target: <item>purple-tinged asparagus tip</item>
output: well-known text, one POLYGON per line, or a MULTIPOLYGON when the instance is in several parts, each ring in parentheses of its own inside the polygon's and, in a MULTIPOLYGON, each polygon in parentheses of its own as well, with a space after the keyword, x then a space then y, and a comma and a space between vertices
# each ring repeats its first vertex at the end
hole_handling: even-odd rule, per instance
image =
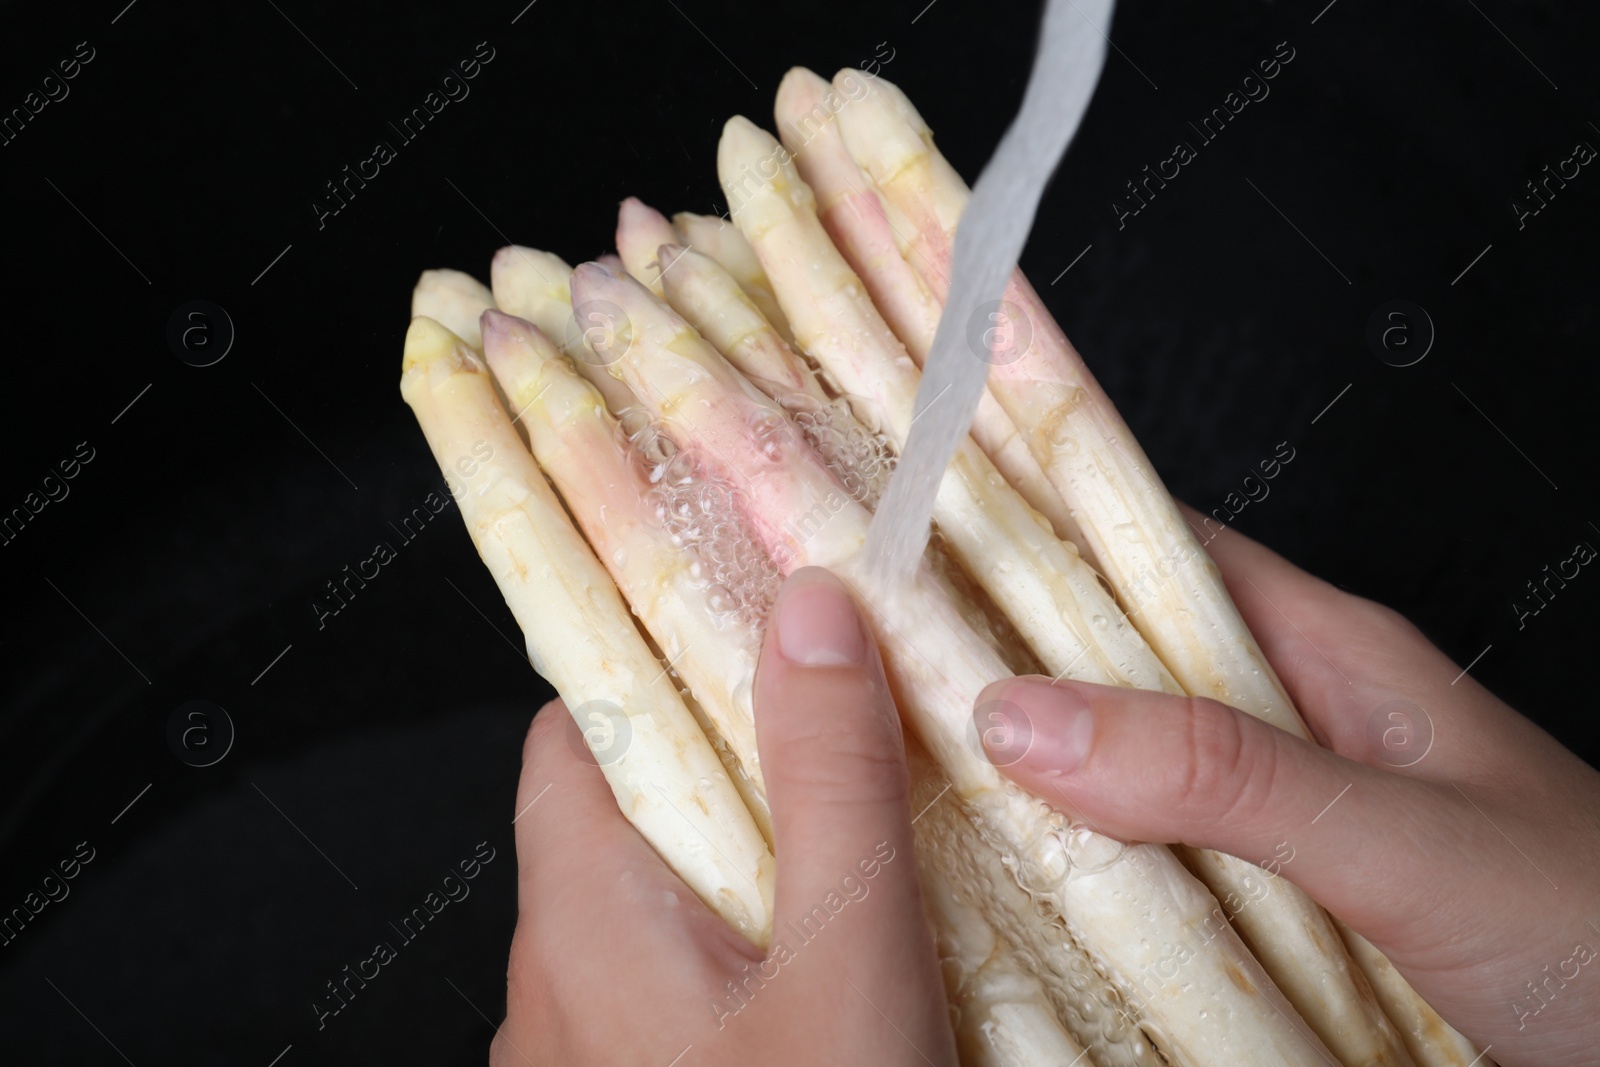
POLYGON ((590 261, 575 266, 571 280, 571 293, 574 307, 595 299, 615 299, 626 294, 630 284, 639 285, 625 270, 618 270, 602 262, 590 261))
POLYGON ((525 337, 528 331, 532 330, 533 326, 525 320, 494 308, 488 308, 481 313, 479 325, 486 347, 491 344, 500 344, 516 338, 525 337))
POLYGON ((674 269, 680 259, 692 251, 677 242, 667 242, 660 245, 657 250, 657 261, 659 265, 661 283, 666 286, 668 274, 674 269))

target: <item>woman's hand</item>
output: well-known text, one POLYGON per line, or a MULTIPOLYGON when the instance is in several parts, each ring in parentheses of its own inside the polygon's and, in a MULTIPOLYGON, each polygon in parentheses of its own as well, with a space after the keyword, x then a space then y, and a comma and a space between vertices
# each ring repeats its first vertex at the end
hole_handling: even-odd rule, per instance
POLYGON ((993 761, 1030 792, 1081 813, 1096 829, 1125 839, 1183 843, 1234 854, 1289 879, 1380 948, 1432 1006, 1501 1064, 1593 1064, 1600 1039, 1600 774, 1467 676, 1396 612, 1325 584, 1236 532, 1225 532, 1209 546, 1236 603, 1323 749, 1216 702, 1049 679, 1012 679, 990 686, 979 700, 989 726, 999 713, 1012 728, 982 730, 993 761))
POLYGON ((757 736, 779 856, 775 929, 770 951, 764 954, 731 929, 691 893, 624 819, 598 768, 586 760, 566 708, 550 704, 536 718, 527 742, 517 800, 519 914, 508 970, 507 1016, 490 1050, 495 1067, 541 1066, 772 1064, 955 1065, 957 1056, 913 857, 904 745, 875 644, 841 583, 823 570, 804 569, 789 578, 772 615, 756 680, 757 736))

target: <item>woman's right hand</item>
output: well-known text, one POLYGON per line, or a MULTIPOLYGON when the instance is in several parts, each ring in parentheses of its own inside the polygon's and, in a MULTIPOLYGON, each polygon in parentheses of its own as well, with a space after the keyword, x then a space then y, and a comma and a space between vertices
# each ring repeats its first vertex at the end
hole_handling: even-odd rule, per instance
POLYGON ((1124 839, 1185 844, 1227 852, 1279 872, 1376 945, 1435 1009, 1503 1066, 1600 1063, 1600 774, 1466 675, 1399 614, 1318 580, 1237 532, 1227 531, 1209 546, 1236 604, 1322 746, 1318 747, 1215 701, 1040 678, 1009 679, 986 688, 978 703, 1025 718, 1027 729, 984 731, 994 763, 1031 792, 1079 811, 1098 829, 1124 839))

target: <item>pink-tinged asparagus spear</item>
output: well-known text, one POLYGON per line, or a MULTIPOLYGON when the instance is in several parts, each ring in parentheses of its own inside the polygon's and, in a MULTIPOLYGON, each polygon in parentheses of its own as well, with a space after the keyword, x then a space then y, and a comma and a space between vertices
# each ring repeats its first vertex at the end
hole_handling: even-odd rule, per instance
POLYGON ((401 390, 423 430, 438 464, 461 478, 456 503, 475 545, 526 636, 531 663, 556 687, 591 745, 623 813, 697 895, 752 941, 765 945, 771 933, 774 863, 765 841, 664 667, 646 645, 614 585, 576 529, 511 424, 482 359, 470 347, 433 320, 418 317, 407 332, 401 390), (458 461, 468 456, 475 461, 471 476, 458 461))
POLYGON ((469 274, 451 269, 424 270, 412 292, 411 317, 425 316, 439 322, 475 349, 482 349, 478 319, 484 309, 495 305, 490 289, 469 274))
MULTIPOLYGON (((786 344, 724 268, 696 252, 664 245, 660 255, 674 266, 662 276, 668 303, 750 381, 789 412, 810 444, 853 499, 873 510, 884 492, 897 460, 893 449, 880 432, 862 423, 857 409, 847 397, 830 397, 812 367, 786 344)), ((1025 644, 1009 638, 1015 627, 951 556, 942 540, 928 558, 971 624, 1005 656, 1012 669, 1034 673, 1042 669, 1025 644)))
MULTIPOLYGON (((775 105, 775 118, 780 135, 801 176, 816 196, 818 216, 841 254, 862 281, 874 304, 920 368, 926 362, 942 311, 942 304, 902 256, 895 230, 911 231, 909 225, 892 217, 893 209, 849 156, 833 116, 850 101, 809 69, 791 68, 780 85, 775 105)), ((1013 422, 988 392, 980 400, 970 434, 1023 499, 1050 521, 1058 537, 1083 547, 1082 535, 1063 500, 1044 474, 1013 422)))
POLYGON ((493 259, 491 277, 496 305, 501 310, 524 319, 536 326, 570 358, 579 371, 603 396, 610 411, 617 415, 636 406, 635 399, 623 384, 608 373, 602 360, 593 353, 589 331, 596 325, 588 320, 590 311, 604 318, 604 308, 584 309, 586 321, 580 324, 575 319, 569 285, 572 267, 552 253, 514 245, 500 249, 493 259))
POLYGON ((734 277, 766 319, 787 343, 793 343, 793 334, 755 254, 736 227, 726 219, 686 212, 681 212, 673 216, 673 223, 680 243, 713 259, 734 277))
POLYGON ((657 262, 657 250, 662 244, 677 244, 678 237, 673 225, 665 216, 636 198, 631 196, 621 201, 615 238, 619 255, 630 274, 649 288, 658 298, 662 296, 661 271, 670 265, 657 262))
POLYGON ((809 365, 788 346, 727 271, 706 255, 670 244, 661 248, 659 256, 674 266, 663 278, 666 302, 735 366, 744 376, 793 415, 804 434, 853 497, 870 508, 875 506, 893 469, 894 455, 878 436, 859 422, 845 400, 829 397, 809 365))
MULTIPOLYGON (((1114 983, 1141 1003, 1148 1032, 1176 1062, 1198 1064, 1320 1064, 1327 1053, 1319 1040, 1292 1021, 1294 1011, 1227 923, 1213 897, 1164 847, 1119 843, 1074 826, 1000 775, 971 737, 974 702, 985 685, 1008 674, 1002 661, 965 622, 924 568, 918 581, 903 589, 876 592, 865 602, 901 712, 950 778, 953 790, 1035 899, 1045 903, 1114 983)), ((616 368, 644 404, 702 466, 741 488, 734 503, 782 570, 812 563, 830 567, 857 587, 865 580, 856 554, 865 540, 869 514, 843 492, 780 407, 750 384, 680 318, 636 282, 596 264, 583 264, 572 275, 575 301, 605 300, 623 312, 612 332, 616 368)))
MULTIPOLYGON (((990 594, 1050 672, 1098 682, 1177 691, 1170 676, 1118 610, 1091 569, 1014 490, 973 440, 964 439, 939 485, 934 514, 940 530, 975 581, 990 594)), ((719 173, 731 202, 740 204, 734 218, 755 250, 796 333, 797 340, 848 393, 866 398, 881 415, 886 433, 897 447, 904 445, 912 420, 920 373, 874 307, 856 275, 833 246, 815 213, 811 194, 773 137, 738 116, 727 122, 719 148, 719 173)))
MULTIPOLYGON (((1114 407, 1019 271, 1006 291, 1014 324, 1031 338, 1016 359, 992 366, 989 388, 1026 435, 1034 455, 1080 522, 1089 553, 1111 582, 1130 618, 1186 691, 1226 702, 1307 739, 1310 735, 1225 591, 1218 573, 1114 407)), ((1345 952, 1331 920, 1295 887, 1279 882, 1271 895, 1234 916, 1242 932, 1280 986, 1345 1064, 1406 1063, 1411 1058, 1399 1034, 1379 1006, 1364 969, 1345 952)), ((848 153, 913 227, 910 261, 940 300, 944 298, 954 230, 969 192, 933 145, 931 132, 900 91, 882 79, 872 79, 863 93, 856 72, 840 71, 834 86, 853 88, 856 97, 837 114, 848 153)), ((1225 899, 1243 868, 1214 853, 1194 853, 1196 869, 1225 899)))
POLYGON ((679 486, 664 468, 631 448, 599 396, 546 336, 524 320, 492 310, 485 313, 482 327, 487 361, 526 431, 535 458, 554 483, 586 538, 669 662, 686 683, 727 751, 724 763, 766 839, 771 842, 770 814, 761 780, 751 698, 759 641, 759 628, 780 579, 768 560, 765 575, 745 576, 706 556, 707 552, 750 558, 702 507, 727 492, 726 487, 711 485, 679 486), (682 508, 690 509, 694 521, 672 528, 682 508))
MULTIPOLYGON (((599 397, 544 335, 523 320, 491 310, 482 319, 486 358, 527 431, 531 447, 596 552, 658 646, 686 682, 718 739, 725 742, 733 781, 770 842, 770 818, 756 750, 751 701, 760 630, 770 600, 744 582, 721 580, 719 558, 750 556, 752 545, 736 545, 728 531, 736 523, 727 486, 671 474, 629 449, 599 397), (673 496, 695 498, 693 512, 703 520, 696 531, 672 531, 673 496)), ((1042 986, 1013 959, 1017 950, 972 906, 956 902, 952 881, 972 866, 1004 877, 998 857, 960 812, 948 806, 919 829, 918 867, 940 905, 934 916, 942 943, 964 968, 957 996, 967 1012, 961 1028, 974 1048, 998 1047, 979 1060, 994 1067, 1026 1067, 1069 1049, 1074 1056, 1082 1051, 1060 1027, 1042 986)), ((1033 907, 1015 886, 1004 886, 998 902, 1006 928, 1029 928, 1033 907)), ((943 787, 943 778, 923 756, 914 773, 930 801, 943 787)), ((1122 1002, 1105 986, 1097 995, 1113 1008, 1122 1002)), ((770 589, 778 584, 776 569, 765 557, 770 589)), ((1085 960, 1079 974, 1087 983, 1090 970, 1085 960)))

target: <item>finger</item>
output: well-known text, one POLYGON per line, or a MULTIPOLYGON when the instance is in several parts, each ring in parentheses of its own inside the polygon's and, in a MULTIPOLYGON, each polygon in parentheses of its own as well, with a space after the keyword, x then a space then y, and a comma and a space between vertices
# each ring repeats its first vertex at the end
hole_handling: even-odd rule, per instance
POLYGON ((1413 777, 1442 781, 1483 775, 1503 764, 1505 753, 1531 744, 1544 751, 1542 733, 1483 690, 1406 619, 1383 605, 1339 590, 1234 529, 1220 529, 1191 508, 1180 505, 1219 569, 1233 601, 1319 743, 1348 758, 1413 777))
POLYGON ((541 959, 564 969, 574 958, 639 958, 654 951, 676 952, 691 944, 748 946, 689 890, 626 819, 562 701, 547 704, 536 717, 525 742, 514 820, 519 878, 519 947, 530 946, 541 959))
POLYGON ((1009 728, 983 734, 992 762, 1032 793, 1081 813, 1093 828, 1123 839, 1183 844, 1225 852, 1281 872, 1330 910, 1358 928, 1387 930, 1391 923, 1420 920, 1428 914, 1436 879, 1409 879, 1410 893, 1385 884, 1382 895, 1372 892, 1376 857, 1426 864, 1472 842, 1454 839, 1463 822, 1456 802, 1433 787, 1352 762, 1215 701, 1082 683, 1017 677, 989 686, 980 697, 980 706, 1014 719, 1009 728))
POLYGON ((788 579, 773 611, 757 673, 755 696, 757 738, 772 814, 777 862, 774 955, 781 944, 801 959, 793 966, 837 991, 843 974, 871 1004, 907 1032, 939 1033, 944 1008, 932 938, 923 908, 912 845, 908 776, 902 735, 875 644, 842 582, 823 569, 803 567, 788 579))

